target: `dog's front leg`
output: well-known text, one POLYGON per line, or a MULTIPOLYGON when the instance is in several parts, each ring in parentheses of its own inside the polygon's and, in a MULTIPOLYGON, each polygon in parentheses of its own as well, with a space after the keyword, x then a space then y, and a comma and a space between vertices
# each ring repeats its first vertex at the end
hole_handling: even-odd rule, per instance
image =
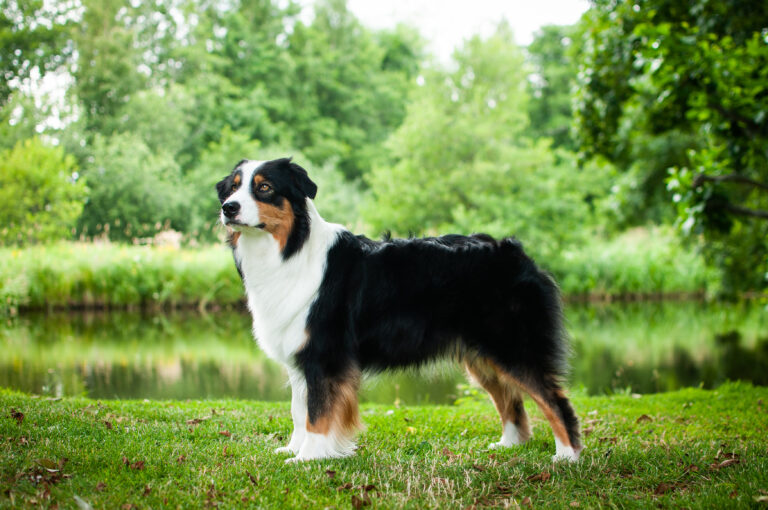
POLYGON ((307 407, 304 440, 296 456, 287 462, 348 456, 353 454, 355 449, 354 434, 360 426, 357 395, 360 376, 359 370, 350 368, 339 374, 331 376, 314 366, 306 372, 307 396, 307 407))
POLYGON ((307 409, 307 387, 305 379, 301 372, 293 368, 287 368, 292 393, 291 404, 291 412, 293 424, 293 430, 290 441, 287 446, 275 449, 275 453, 287 453, 298 454, 301 447, 305 439, 306 433, 307 409))

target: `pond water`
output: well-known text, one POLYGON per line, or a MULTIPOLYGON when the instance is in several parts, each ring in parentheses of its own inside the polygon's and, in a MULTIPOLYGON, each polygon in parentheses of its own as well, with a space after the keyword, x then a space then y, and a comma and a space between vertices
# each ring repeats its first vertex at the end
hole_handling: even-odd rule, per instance
MULTIPOLYGON (((174 399, 231 397, 264 400, 289 400, 283 369, 264 357, 250 336, 250 318, 244 313, 230 311, 202 315, 189 312, 158 315, 122 312, 69 314, 34 314, 5 320, 0 327, 0 385, 32 393, 55 396, 84 395, 99 399, 122 398, 174 399)), ((569 387, 592 394, 630 391, 644 393, 672 390, 685 386, 713 387, 728 379, 750 380, 756 384, 768 385, 768 311, 765 304, 753 301, 736 304, 711 304, 687 302, 566 306, 572 349, 569 387)), ((415 372, 382 375, 366 378, 360 400, 387 403, 401 402, 407 404, 450 403, 470 391, 461 368, 446 362, 415 372)))

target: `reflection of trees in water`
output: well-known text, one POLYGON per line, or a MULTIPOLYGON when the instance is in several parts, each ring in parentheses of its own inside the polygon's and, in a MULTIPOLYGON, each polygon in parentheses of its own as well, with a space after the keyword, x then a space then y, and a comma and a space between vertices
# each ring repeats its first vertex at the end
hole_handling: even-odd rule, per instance
POLYGON ((289 398, 289 393, 285 387, 285 377, 280 368, 268 363, 225 363, 214 361, 193 361, 182 359, 169 364, 96 364, 84 367, 81 373, 90 398, 140 398, 163 399, 208 398, 238 398, 268 400, 284 400, 289 398))
POLYGON ((728 380, 743 380, 758 385, 768 385, 768 337, 758 339, 752 348, 743 346, 742 336, 736 329, 722 334, 715 334, 711 352, 705 354, 693 353, 680 347, 675 347, 667 360, 655 363, 619 359, 617 355, 607 348, 583 355, 578 355, 574 363, 574 378, 586 387, 590 393, 612 392, 629 388, 634 392, 647 393, 673 390, 688 386, 702 386, 706 388, 712 388, 728 380))

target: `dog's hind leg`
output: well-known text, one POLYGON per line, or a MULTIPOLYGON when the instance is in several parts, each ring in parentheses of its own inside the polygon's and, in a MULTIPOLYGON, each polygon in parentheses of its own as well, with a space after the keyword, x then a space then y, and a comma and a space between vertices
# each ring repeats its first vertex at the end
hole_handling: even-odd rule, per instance
POLYGON ((504 377, 493 364, 486 359, 469 355, 464 360, 464 364, 469 375, 489 393, 500 416, 502 427, 502 436, 498 442, 490 444, 489 448, 509 447, 523 443, 530 438, 531 433, 526 412, 523 403, 523 396, 519 387, 508 377, 504 377))
POLYGON ((573 461, 577 461, 583 448, 580 438, 578 418, 562 387, 559 383, 557 375, 536 373, 526 370, 511 372, 496 366, 503 378, 509 378, 526 392, 538 405, 549 422, 555 438, 556 452, 554 460, 565 459, 573 461))
POLYGON ((360 378, 360 370, 350 368, 342 374, 330 377, 320 372, 309 371, 307 379, 307 411, 304 438, 296 456, 288 462, 337 457, 343 457, 354 454, 354 434, 360 426, 357 395, 360 378))

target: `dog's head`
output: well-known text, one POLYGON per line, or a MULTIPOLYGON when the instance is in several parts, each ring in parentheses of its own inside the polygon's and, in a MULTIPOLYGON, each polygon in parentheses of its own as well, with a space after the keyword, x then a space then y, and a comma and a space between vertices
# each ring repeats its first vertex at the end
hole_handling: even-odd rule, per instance
POLYGON ((243 160, 236 165, 231 174, 217 183, 216 187, 222 207, 220 215, 223 224, 236 230, 243 231, 247 229, 262 230, 272 235, 278 244, 285 260, 300 248, 309 233, 309 220, 307 208, 307 198, 312 199, 316 196, 317 187, 308 176, 306 170, 292 162, 289 157, 268 161, 243 160))

